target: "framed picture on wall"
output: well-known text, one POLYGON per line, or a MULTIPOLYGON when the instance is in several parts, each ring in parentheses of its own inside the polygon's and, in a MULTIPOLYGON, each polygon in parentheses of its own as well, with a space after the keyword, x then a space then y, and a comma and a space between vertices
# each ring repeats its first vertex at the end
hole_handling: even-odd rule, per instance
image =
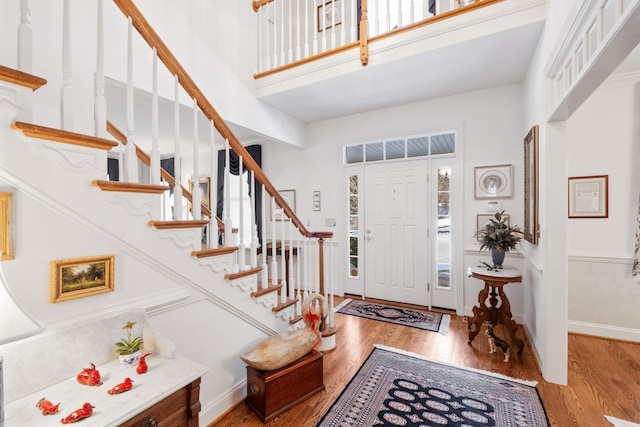
POLYGON ((14 233, 13 210, 13 193, 2 192, 0 195, 0 242, 1 260, 9 260, 14 259, 14 233))
POLYGON ((539 237, 538 202, 538 126, 534 125, 529 131, 524 140, 524 231, 524 239, 537 246, 539 237))
POLYGON ((568 218, 608 218, 608 175, 599 175, 597 176, 568 177, 569 191, 568 218))
POLYGON ((51 262, 51 277, 50 302, 55 303, 94 295, 114 291, 114 255, 89 257, 60 260, 55 260, 51 262))
POLYGON ((496 165, 492 166, 475 167, 474 172, 475 184, 474 197, 476 200, 487 199, 501 199, 513 197, 513 188, 512 183, 513 165, 496 165))

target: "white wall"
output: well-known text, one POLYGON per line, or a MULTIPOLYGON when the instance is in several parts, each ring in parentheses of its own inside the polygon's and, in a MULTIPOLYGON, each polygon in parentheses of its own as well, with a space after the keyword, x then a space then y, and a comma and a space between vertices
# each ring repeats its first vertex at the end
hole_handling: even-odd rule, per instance
POLYGON ((609 209, 608 218, 596 219, 569 219, 567 228, 569 264, 569 329, 579 332, 632 340, 640 340, 640 319, 636 314, 635 302, 640 298, 639 279, 631 277, 637 220, 638 182, 638 144, 636 131, 638 124, 638 86, 640 75, 633 73, 609 78, 572 116, 568 122, 569 144, 569 176, 609 175, 609 209))
MULTIPOLYGON (((342 146, 348 144, 449 130, 459 131, 459 144, 464 161, 463 223, 457 226, 463 227, 463 246, 453 249, 458 255, 457 276, 464 287, 463 301, 459 301, 459 309, 470 312, 481 284, 465 276, 467 264, 485 256, 477 253, 478 246, 473 237, 476 231, 476 215, 484 212, 484 202, 474 200, 473 174, 475 166, 514 164, 514 199, 502 199, 502 206, 511 216, 512 225, 523 224, 523 145, 521 132, 522 124, 522 85, 511 85, 502 87, 384 109, 310 124, 307 137, 309 148, 301 150, 272 145, 264 146, 263 163, 265 171, 278 189, 296 189, 296 212, 303 221, 309 220, 309 229, 315 231, 326 230, 334 232, 337 246, 335 255, 337 286, 341 286, 348 275, 347 267, 346 178, 342 161, 342 146), (312 205, 312 192, 320 189, 322 196, 322 210, 314 213, 312 205), (323 225, 326 218, 336 218, 336 227, 328 228, 323 225), (468 253, 462 258, 465 248, 468 253)), ((507 287, 514 315, 520 316, 524 313, 522 286, 507 287)), ((509 256, 509 261, 520 265, 520 259, 509 256)))

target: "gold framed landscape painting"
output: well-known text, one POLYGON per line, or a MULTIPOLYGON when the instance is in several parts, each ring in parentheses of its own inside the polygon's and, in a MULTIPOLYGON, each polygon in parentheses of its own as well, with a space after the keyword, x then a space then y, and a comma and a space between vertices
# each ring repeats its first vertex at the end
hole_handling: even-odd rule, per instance
POLYGON ((14 235, 13 212, 13 193, 5 192, 0 192, 0 240, 1 260, 10 260, 14 259, 14 235))
POLYGON ((55 260, 51 262, 51 279, 50 302, 55 303, 89 296, 114 291, 114 255, 99 256, 59 260, 55 260))

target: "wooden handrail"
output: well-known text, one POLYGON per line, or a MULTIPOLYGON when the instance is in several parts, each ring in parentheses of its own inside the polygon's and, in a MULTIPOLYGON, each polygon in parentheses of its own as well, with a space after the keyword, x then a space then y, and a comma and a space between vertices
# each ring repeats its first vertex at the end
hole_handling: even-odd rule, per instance
POLYGON ((229 140, 229 144, 236 154, 242 156, 244 164, 249 170, 253 171, 255 179, 264 185, 267 193, 271 195, 303 236, 317 238, 332 238, 333 232, 310 232, 296 215, 238 139, 233 132, 204 95, 189 75, 131 0, 113 0, 116 5, 126 17, 130 17, 134 27, 151 48, 155 48, 160 59, 172 75, 177 76, 180 84, 190 97, 196 101, 199 108, 208 119, 213 121, 214 126, 223 137, 229 140))
MULTIPOLYGON (((126 135, 118 128, 111 121, 107 120, 107 131, 119 142, 124 145, 127 145, 128 141, 126 135)), ((137 145, 135 147, 137 156, 146 166, 151 167, 151 163, 150 156, 137 145)), ((163 168, 160 168, 161 177, 165 179, 171 188, 175 187, 175 178, 167 171, 163 168)), ((183 186, 181 186, 182 190, 182 194, 188 201, 193 202, 192 194, 183 186)), ((211 210, 203 204, 201 206, 202 213, 207 216, 212 217, 211 210)), ((224 224, 222 220, 216 216, 216 221, 218 225, 218 229, 224 231, 224 224)))

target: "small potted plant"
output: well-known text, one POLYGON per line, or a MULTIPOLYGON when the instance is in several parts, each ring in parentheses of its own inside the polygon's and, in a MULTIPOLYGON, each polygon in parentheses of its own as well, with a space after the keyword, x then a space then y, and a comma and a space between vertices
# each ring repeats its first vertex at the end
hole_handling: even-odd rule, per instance
POLYGON ((506 252, 514 251, 518 253, 517 246, 522 239, 524 234, 518 226, 510 226, 507 224, 508 218, 504 216, 504 211, 496 213, 489 221, 482 230, 477 233, 477 238, 481 243, 480 250, 491 250, 494 268, 498 269, 502 269, 502 265, 506 252))
POLYGON ((141 354, 141 348, 144 342, 143 338, 139 336, 134 337, 132 331, 137 322, 132 322, 128 320, 125 324, 122 329, 126 331, 127 336, 119 341, 115 343, 116 349, 116 353, 118 353, 120 361, 123 367, 131 367, 136 366, 141 354))

